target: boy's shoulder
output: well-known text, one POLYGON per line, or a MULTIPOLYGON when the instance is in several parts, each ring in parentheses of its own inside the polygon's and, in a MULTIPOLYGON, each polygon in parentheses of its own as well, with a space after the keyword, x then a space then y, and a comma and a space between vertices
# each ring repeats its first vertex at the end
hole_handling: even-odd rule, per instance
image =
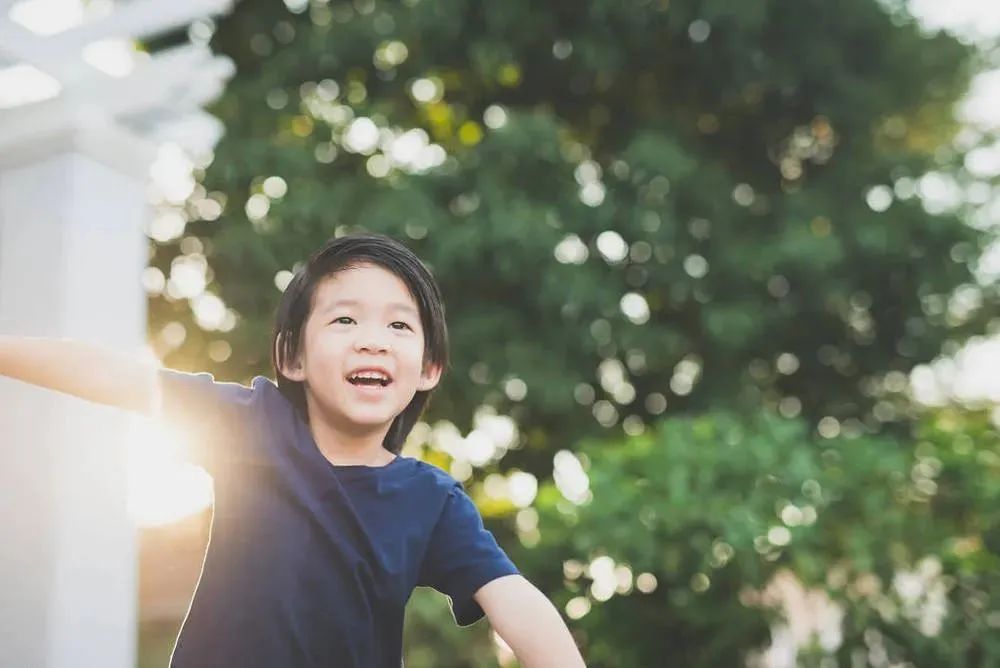
POLYGON ((416 476, 420 478, 422 483, 446 492, 450 492, 453 488, 457 487, 461 488, 461 483, 445 470, 435 464, 416 458, 407 458, 412 460, 412 464, 414 468, 416 476))

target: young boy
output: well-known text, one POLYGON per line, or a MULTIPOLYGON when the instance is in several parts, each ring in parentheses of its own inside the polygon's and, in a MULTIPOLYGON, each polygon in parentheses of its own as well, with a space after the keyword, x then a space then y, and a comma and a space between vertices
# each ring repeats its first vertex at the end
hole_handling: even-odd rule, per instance
POLYGON ((63 340, 0 338, 0 373, 97 402, 159 416, 179 424, 196 442, 196 458, 215 478, 215 511, 201 578, 172 655, 172 668, 244 667, 400 667, 404 607, 415 585, 430 586, 449 596, 457 624, 468 626, 485 615, 525 668, 585 665, 558 611, 517 569, 487 530, 463 486, 441 469, 398 453, 447 366, 447 332, 439 287, 422 263, 403 245, 382 235, 354 235, 332 240, 313 254, 285 290, 277 315, 270 348, 277 384, 258 375, 249 386, 216 382, 211 375, 153 368, 110 351, 63 340))

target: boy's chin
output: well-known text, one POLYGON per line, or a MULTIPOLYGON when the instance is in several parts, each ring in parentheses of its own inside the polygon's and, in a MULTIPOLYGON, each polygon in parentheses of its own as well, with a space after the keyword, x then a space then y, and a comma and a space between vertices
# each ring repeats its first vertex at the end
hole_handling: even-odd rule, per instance
POLYGON ((348 419, 357 427, 363 429, 369 429, 373 431, 380 429, 388 429, 397 415, 383 411, 359 411, 350 411, 347 415, 348 419))

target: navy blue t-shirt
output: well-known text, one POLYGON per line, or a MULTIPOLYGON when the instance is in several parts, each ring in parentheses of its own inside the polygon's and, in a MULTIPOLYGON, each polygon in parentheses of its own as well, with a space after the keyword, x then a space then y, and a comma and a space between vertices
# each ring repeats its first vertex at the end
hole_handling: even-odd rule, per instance
POLYGON ((215 509, 202 573, 171 658, 171 668, 198 668, 226 666, 376 668, 401 666, 404 607, 415 586, 430 586, 449 597, 456 623, 467 626, 484 616, 472 595, 487 582, 519 571, 484 527, 480 515, 460 483, 438 467, 402 455, 382 467, 331 464, 319 450, 308 427, 271 380, 258 375, 250 386, 216 382, 212 376, 160 369, 161 417, 187 433, 195 447, 194 459, 215 478, 215 509))

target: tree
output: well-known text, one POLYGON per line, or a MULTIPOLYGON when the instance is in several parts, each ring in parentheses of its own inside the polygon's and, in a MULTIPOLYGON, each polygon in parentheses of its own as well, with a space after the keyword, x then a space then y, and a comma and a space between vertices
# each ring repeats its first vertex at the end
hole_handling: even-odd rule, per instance
MULTIPOLYGON (((873 416, 886 372, 904 371, 940 352, 948 324, 928 305, 970 279, 971 255, 986 239, 950 214, 931 215, 902 187, 884 189, 938 167, 934 153, 952 137, 951 106, 966 82, 970 50, 945 36, 928 38, 867 0, 842 5, 766 2, 735 6, 689 2, 612 2, 484 5, 457 1, 442 3, 317 3, 297 16, 276 3, 247 2, 220 23, 212 45, 235 58, 240 72, 214 110, 228 129, 189 206, 187 234, 205 242, 214 290, 239 314, 239 327, 222 337, 187 327, 191 336, 166 361, 205 358, 209 338, 227 338, 236 352, 218 370, 237 379, 268 371, 264 340, 278 296, 274 279, 329 236, 358 227, 405 237, 434 269, 446 292, 455 343, 454 368, 435 401, 439 414, 466 425, 483 402, 512 413, 525 428, 526 447, 509 461, 542 472, 550 459, 552 434, 564 442, 603 431, 579 404, 597 399, 609 425, 630 413, 645 422, 661 413, 664 395, 670 412, 781 404, 785 414, 860 420, 873 430, 892 410, 873 416), (198 203, 206 198, 225 204, 218 220, 199 220, 198 203), (412 162, 440 160, 440 150, 419 150, 424 136, 448 155, 441 167, 423 171, 412 162), (512 376, 525 381, 527 396, 513 401, 501 389, 512 376), (610 392, 598 381, 623 368, 626 388, 610 392), (405 139, 373 145, 373 123, 383 135, 412 131, 405 139), (285 183, 265 193, 262 182, 274 174, 285 183), (959 261, 939 261, 949 250, 959 261)), ((186 316, 186 303, 153 299, 153 325, 186 316)), ((157 247, 153 265, 168 273, 182 239, 157 247)), ((991 301, 967 325, 982 329, 991 301)))
MULTIPOLYGON (((946 307, 955 288, 972 286, 971 267, 988 237, 961 222, 964 210, 920 196, 923 174, 969 182, 951 111, 974 64, 972 51, 947 35, 925 36, 897 5, 866 0, 734 3, 644 0, 536 3, 320 1, 244 2, 218 24, 211 46, 235 58, 239 73, 214 109, 227 132, 185 207, 186 231, 155 246, 150 265, 168 275, 176 264, 209 267, 208 286, 237 315, 235 328, 197 327, 182 290, 151 297, 151 332, 168 366, 204 368, 236 381, 269 371, 266 344, 281 283, 308 252, 333 235, 362 228, 402 237, 430 264, 446 295, 455 362, 429 407, 428 422, 447 419, 467 430, 483 405, 517 420, 520 441, 501 460, 482 467, 468 485, 478 494, 483 473, 520 469, 546 480, 556 452, 582 442, 628 444, 665 417, 774 413, 803 420, 794 439, 762 429, 791 458, 808 431, 883 447, 875 470, 898 470, 912 415, 904 395, 907 371, 937 354, 948 339, 981 330, 996 311, 996 289, 978 289, 978 304, 957 317, 946 307), (162 329, 180 321, 188 334, 180 345, 163 344, 162 329)), ((670 636, 681 656, 726 657, 763 637, 764 623, 726 604, 726 616, 670 617, 692 632, 670 636), (705 650, 709 628, 732 634, 705 650)), ((537 554, 578 554, 574 532, 552 529, 537 554)), ((659 645, 642 621, 632 625, 629 648, 642 658, 659 645)), ((708 549, 708 533, 688 524, 684 541, 708 549)), ((646 620, 649 605, 620 599, 631 619, 646 620)), ((723 487, 705 506, 742 502, 723 487)), ((719 432, 753 418, 720 418, 719 432)), ((736 576, 706 591, 736 591, 736 576)), ((750 466, 735 477, 745 483, 761 473, 750 466)), ((814 576, 826 563, 795 563, 814 576)), ((676 475, 668 460, 656 460, 664 476, 676 475)), ((494 525, 502 536, 514 538, 510 523, 494 525)), ((558 592, 559 573, 542 578, 558 592)), ((884 547, 886 534, 863 538, 884 547)))
MULTIPOLYGON (((915 444, 887 437, 813 437, 804 421, 763 413, 751 419, 722 414, 664 420, 652 431, 613 444, 601 439, 583 444, 576 455, 589 465, 589 494, 575 498, 551 483, 540 491, 536 514, 522 524, 522 541, 533 546, 517 555, 567 609, 586 614, 577 623, 592 666, 658 666, 663 657, 684 666, 740 665, 748 649, 766 644, 769 610, 761 594, 780 572, 791 572, 807 587, 825 592, 844 610, 842 638, 830 652, 815 651, 814 656, 837 656, 839 665, 852 665, 851 656, 880 647, 893 662, 907 661, 916 666, 980 666, 1000 660, 995 628, 1000 619, 996 574, 1000 572, 1000 482, 1000 437, 985 413, 945 409, 924 415, 914 431, 915 444)), ((564 462, 563 488, 573 490, 572 465, 564 462)))

